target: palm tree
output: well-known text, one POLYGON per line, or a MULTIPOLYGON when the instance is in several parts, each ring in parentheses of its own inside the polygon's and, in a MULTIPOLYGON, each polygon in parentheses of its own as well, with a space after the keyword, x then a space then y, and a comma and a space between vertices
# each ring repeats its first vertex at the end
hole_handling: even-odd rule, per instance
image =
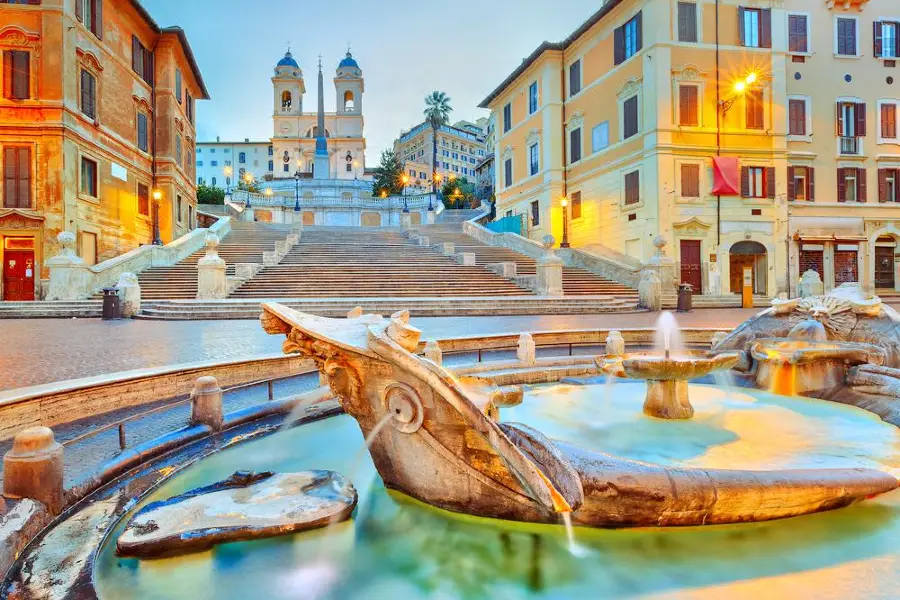
POLYGON ((425 98, 425 103, 426 107, 424 113, 426 120, 430 125, 433 131, 432 174, 432 193, 435 193, 437 189, 436 180, 437 164, 438 160, 437 155, 437 133, 440 127, 448 123, 450 114, 452 111, 450 104, 450 98, 443 92, 435 90, 425 98))

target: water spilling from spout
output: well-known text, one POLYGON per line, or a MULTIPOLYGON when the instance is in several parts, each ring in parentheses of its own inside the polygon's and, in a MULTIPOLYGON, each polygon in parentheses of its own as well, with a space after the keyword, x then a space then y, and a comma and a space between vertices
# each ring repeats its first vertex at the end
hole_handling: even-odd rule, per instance
POLYGON ((581 557, 587 555, 587 550, 575 541, 574 529, 570 511, 566 511, 560 513, 566 531, 569 553, 576 557, 581 557))

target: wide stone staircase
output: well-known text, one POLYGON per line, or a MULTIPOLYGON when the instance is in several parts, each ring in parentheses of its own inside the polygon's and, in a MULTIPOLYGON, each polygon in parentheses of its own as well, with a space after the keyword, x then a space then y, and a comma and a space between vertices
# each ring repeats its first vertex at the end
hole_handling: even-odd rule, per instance
MULTIPOLYGON (((436 224, 417 227, 417 231, 420 235, 427 236, 430 244, 453 243, 456 253, 471 253, 475 255, 476 265, 483 267, 489 263, 515 262, 518 275, 534 275, 536 271, 536 260, 507 248, 489 246, 478 241, 460 231, 460 226, 455 224, 436 224)), ((564 296, 608 296, 637 304, 638 298, 637 290, 582 269, 564 266, 562 271, 564 296)))
POLYGON ((258 274, 233 292, 230 298, 364 298, 518 296, 529 295, 529 291, 479 266, 464 266, 432 249, 415 245, 400 230, 332 227, 306 227, 303 232, 299 243, 291 249, 278 265, 264 267, 258 274))
MULTIPOLYGON (((252 263, 263 264, 263 251, 273 251, 276 241, 283 241, 290 233, 290 226, 255 222, 243 222, 234 220, 231 225, 231 232, 222 239, 218 248, 218 254, 226 263, 226 275, 235 275, 235 263, 252 263)), ((205 248, 196 252, 176 265, 168 267, 154 267, 139 274, 138 278, 141 289, 142 300, 179 299, 195 299, 197 295, 197 263, 205 254, 205 248)))

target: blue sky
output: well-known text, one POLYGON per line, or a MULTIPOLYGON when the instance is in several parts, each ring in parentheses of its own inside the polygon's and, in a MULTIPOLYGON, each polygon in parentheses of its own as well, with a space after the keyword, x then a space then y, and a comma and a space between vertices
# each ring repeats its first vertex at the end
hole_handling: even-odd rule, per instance
POLYGON ((307 88, 305 107, 315 107, 317 55, 323 54, 326 110, 333 110, 335 99, 330 80, 349 43, 365 77, 364 111, 368 166, 374 166, 381 151, 389 147, 400 131, 421 121, 424 95, 437 88, 452 97, 453 119, 474 119, 487 113, 476 105, 543 40, 557 41, 565 37, 599 7, 597 0, 457 0, 453 2, 414 2, 407 0, 325 0, 315 3, 305 0, 257 0, 251 4, 237 0, 143 0, 143 4, 161 26, 178 25, 186 30, 212 99, 198 103, 198 140, 223 139, 268 139, 271 135, 272 92, 269 80, 290 39, 293 55, 303 69, 307 88))

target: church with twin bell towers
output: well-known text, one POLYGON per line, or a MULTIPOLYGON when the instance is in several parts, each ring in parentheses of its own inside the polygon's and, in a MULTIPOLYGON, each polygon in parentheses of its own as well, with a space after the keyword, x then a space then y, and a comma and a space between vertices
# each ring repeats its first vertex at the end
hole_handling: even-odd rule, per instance
POLYGON ((364 135, 363 101, 364 81, 361 69, 349 49, 339 64, 333 79, 336 103, 334 112, 324 112, 324 81, 321 56, 319 60, 317 80, 318 93, 316 110, 304 112, 304 99, 306 88, 303 72, 289 50, 277 64, 272 78, 273 92, 273 129, 274 179, 294 178, 298 171, 303 178, 357 180, 364 178, 366 141, 364 135))

